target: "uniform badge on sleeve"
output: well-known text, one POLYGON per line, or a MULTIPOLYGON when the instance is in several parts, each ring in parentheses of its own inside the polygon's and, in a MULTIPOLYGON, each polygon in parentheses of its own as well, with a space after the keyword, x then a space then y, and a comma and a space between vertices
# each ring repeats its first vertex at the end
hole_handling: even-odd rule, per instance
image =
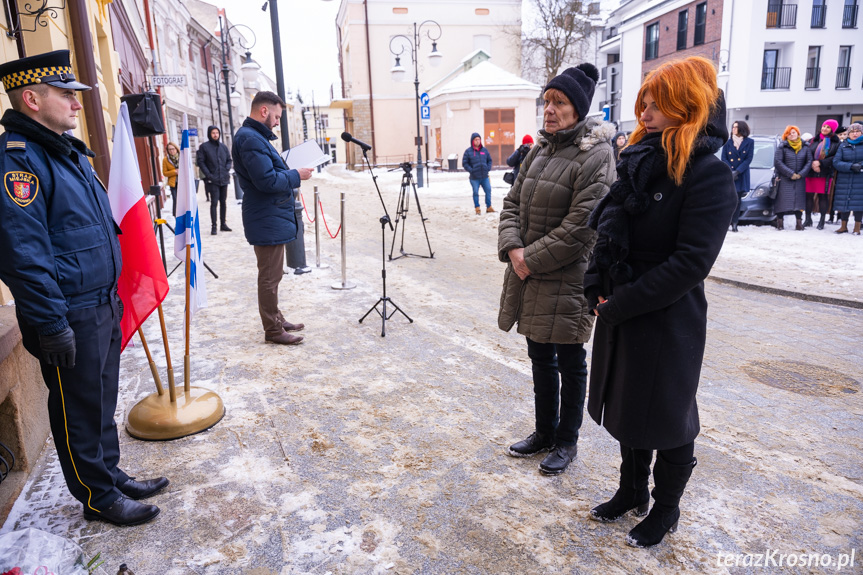
POLYGON ((5 188, 7 193, 12 200, 21 207, 25 207, 31 203, 37 196, 39 189, 39 182, 37 177, 32 173, 21 171, 10 171, 5 174, 4 179, 5 188))

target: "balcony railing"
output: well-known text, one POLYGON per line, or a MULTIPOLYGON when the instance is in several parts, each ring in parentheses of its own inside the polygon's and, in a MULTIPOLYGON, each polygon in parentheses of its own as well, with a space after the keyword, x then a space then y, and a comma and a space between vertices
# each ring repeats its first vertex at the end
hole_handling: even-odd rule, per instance
POLYGON ((850 86, 851 67, 837 67, 836 84, 836 89, 842 89, 849 88, 850 86))
POLYGON ((812 9, 811 20, 811 28, 825 28, 826 16, 826 5, 813 5, 812 9))
POLYGON ((806 67, 805 89, 815 89, 819 88, 820 82, 820 67, 806 67))
POLYGON ((797 4, 783 4, 770 2, 772 3, 768 3, 766 28, 796 28, 797 4))
POLYGON ((770 90, 789 89, 790 85, 791 67, 775 67, 773 68, 764 68, 762 73, 761 90, 770 90))
POLYGON ((842 27, 846 29, 853 29, 857 27, 858 5, 845 5, 843 13, 842 27))

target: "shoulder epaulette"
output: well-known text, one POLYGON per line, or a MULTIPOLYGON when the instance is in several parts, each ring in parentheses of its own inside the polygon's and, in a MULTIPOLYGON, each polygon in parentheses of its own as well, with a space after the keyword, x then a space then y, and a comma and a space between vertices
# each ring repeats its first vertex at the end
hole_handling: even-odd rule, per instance
POLYGON ((11 133, 7 133, 7 139, 6 143, 5 150, 9 151, 12 150, 19 150, 26 151, 26 145, 27 141, 25 137, 19 134, 13 132, 11 133))

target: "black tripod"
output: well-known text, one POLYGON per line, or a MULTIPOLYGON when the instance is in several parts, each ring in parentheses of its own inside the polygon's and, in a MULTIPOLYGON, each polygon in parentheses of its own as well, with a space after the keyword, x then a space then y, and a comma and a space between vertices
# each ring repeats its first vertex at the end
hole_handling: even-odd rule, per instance
POLYGON ((428 218, 424 218, 418 198, 417 189, 412 176, 411 167, 411 162, 404 162, 398 166, 404 171, 402 178, 396 213, 395 226, 393 239, 389 256, 390 260, 398 259, 402 257, 411 256, 427 258, 434 258, 425 223, 428 218), (405 224, 402 225, 401 241, 400 248, 400 256, 393 258, 394 245, 398 234, 399 220, 406 221, 409 207, 410 189, 413 188, 413 193, 424 231, 425 237, 429 250, 429 256, 406 253, 404 247, 405 224))
POLYGON ((385 338, 386 332, 386 321, 392 317, 397 310, 400 313, 412 323, 413 321, 386 293, 386 272, 385 231, 388 224, 392 230, 392 224, 385 205, 379 188, 377 184, 377 176, 374 175, 371 165, 366 154, 367 150, 363 149, 363 156, 371 174, 385 213, 379 220, 381 224, 382 234, 382 270, 381 270, 383 289, 383 294, 378 300, 359 320, 360 324, 373 311, 377 312, 382 319, 382 331, 381 336, 385 338), (395 308, 388 315, 387 308, 388 302, 395 308), (377 309, 380 304, 382 309, 377 309))

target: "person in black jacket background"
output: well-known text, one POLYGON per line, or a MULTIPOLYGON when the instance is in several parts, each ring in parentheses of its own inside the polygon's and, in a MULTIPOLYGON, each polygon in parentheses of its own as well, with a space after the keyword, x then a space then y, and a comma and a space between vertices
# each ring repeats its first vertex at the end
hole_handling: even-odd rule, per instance
POLYGON ((483 187, 485 194, 486 212, 491 213, 495 211, 491 205, 491 185, 489 176, 489 172, 492 166, 492 159, 490 153, 482 144, 482 140, 479 133, 474 132, 471 136, 471 146, 465 150, 462 160, 462 165, 464 169, 470 173, 470 181, 473 192, 473 199, 477 216, 481 214, 478 192, 479 186, 483 187))
POLYGON ((119 469, 120 451, 115 415, 118 398, 122 305, 116 289, 122 266, 121 248, 106 191, 87 158, 95 155, 81 141, 64 133, 77 127, 77 112, 83 108, 75 92, 92 89, 74 79, 67 49, 16 60, 0 65, 0 75, 12 106, 0 120, 5 132, 0 137, 0 168, 7 192, 0 195, 0 274, 15 299, 17 319, 25 349, 39 360, 42 375, 48 390, 48 416, 60 466, 70 493, 82 504, 84 517, 124 525, 135 525, 156 518, 160 508, 134 501, 155 494, 170 483, 164 477, 138 482, 119 469))
POLYGON ((221 231, 229 232, 233 230, 226 225, 226 211, 227 189, 230 179, 230 173, 232 166, 232 158, 227 146, 220 141, 220 129, 215 126, 210 126, 207 131, 208 140, 199 147, 197 154, 197 163, 205 183, 205 192, 211 202, 210 211, 212 227, 211 231, 212 235, 217 235, 217 205, 220 205, 221 231))
POLYGON ((245 193, 242 208, 244 230, 247 241, 254 247, 258 270, 257 286, 259 310, 267 342, 292 345, 302 343, 303 337, 288 333, 304 329, 304 324, 294 324, 287 321, 279 309, 278 290, 282 278, 285 259, 285 244, 296 239, 298 230, 297 215, 294 209, 294 189, 299 187, 302 180, 310 179, 313 171, 307 168, 289 169, 270 142, 277 139, 271 129, 279 123, 286 102, 272 92, 264 91, 256 94, 252 102, 250 114, 234 137, 232 152, 236 165, 236 174, 245 193))
POLYGON ((523 137, 522 143, 506 160, 508 166, 512 167, 512 178, 513 184, 519 173, 521 165, 534 143, 533 137, 528 134, 523 137))

